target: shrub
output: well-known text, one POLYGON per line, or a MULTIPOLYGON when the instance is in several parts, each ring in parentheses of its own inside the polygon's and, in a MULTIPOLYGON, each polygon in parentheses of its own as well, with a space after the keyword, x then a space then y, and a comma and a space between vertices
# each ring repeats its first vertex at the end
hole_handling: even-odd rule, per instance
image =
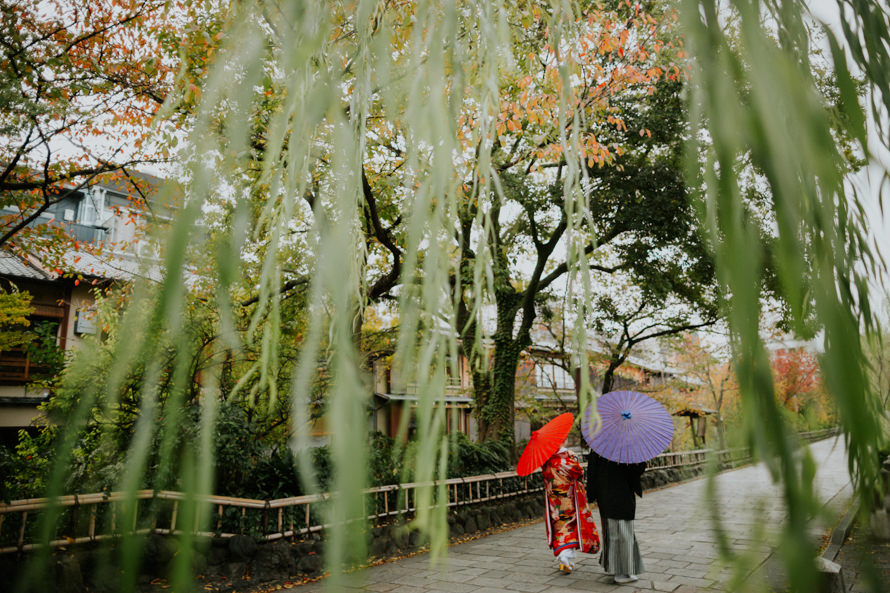
POLYGON ((452 438, 451 447, 449 452, 448 477, 462 477, 506 471, 512 468, 510 448, 507 444, 497 440, 491 440, 480 443, 474 443, 465 434, 457 433, 452 438))

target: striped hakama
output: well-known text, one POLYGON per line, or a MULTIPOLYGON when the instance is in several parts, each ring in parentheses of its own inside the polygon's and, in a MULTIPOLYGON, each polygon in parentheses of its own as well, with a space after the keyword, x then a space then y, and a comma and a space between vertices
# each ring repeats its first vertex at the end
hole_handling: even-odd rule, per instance
POLYGON ((606 572, 615 575, 637 575, 645 571, 633 527, 633 520, 623 520, 607 518, 601 515, 602 545, 602 553, 600 557, 600 563, 606 572))

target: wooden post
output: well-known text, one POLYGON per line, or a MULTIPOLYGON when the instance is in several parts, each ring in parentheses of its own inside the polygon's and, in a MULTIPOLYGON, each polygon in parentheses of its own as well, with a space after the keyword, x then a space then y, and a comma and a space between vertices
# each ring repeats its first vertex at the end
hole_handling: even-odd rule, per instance
POLYGON ((75 493, 74 497, 74 501, 72 510, 71 525, 71 537, 76 539, 77 535, 77 530, 78 514, 79 506, 78 497, 75 493))
POLYGON ((97 504, 92 504, 90 512, 89 535, 90 541, 93 542, 95 541, 95 529, 97 513, 97 504))
POLYGON ((170 533, 172 534, 175 530, 176 523, 178 511, 178 501, 174 501, 173 504, 172 517, 171 515, 170 533))
POLYGON ((269 501, 265 501, 263 512, 262 533, 264 536, 268 529, 269 511, 270 507, 269 505, 269 501))
POLYGON ((22 519, 18 541, 18 547, 21 552, 24 542, 25 528, 28 515, 27 511, 22 512, 22 519))

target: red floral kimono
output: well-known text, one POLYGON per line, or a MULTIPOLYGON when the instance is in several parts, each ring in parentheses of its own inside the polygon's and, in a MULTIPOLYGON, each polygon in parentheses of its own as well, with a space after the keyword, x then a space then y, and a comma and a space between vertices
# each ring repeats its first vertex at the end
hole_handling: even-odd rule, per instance
POLYGON ((579 482, 583 474, 583 469, 574 454, 567 450, 562 449, 549 458, 543 465, 542 470, 545 486, 545 520, 549 546, 557 557, 562 550, 576 548, 585 553, 597 553, 600 548, 600 542, 596 526, 587 505, 585 490, 579 482))

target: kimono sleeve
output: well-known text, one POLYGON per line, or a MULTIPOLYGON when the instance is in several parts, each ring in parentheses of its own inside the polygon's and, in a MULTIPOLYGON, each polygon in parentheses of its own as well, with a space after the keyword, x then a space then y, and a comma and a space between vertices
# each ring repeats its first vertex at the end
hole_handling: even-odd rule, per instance
POLYGON ((638 463, 627 466, 629 481, 633 491, 637 496, 642 497, 641 475, 643 474, 646 468, 646 463, 638 463))

